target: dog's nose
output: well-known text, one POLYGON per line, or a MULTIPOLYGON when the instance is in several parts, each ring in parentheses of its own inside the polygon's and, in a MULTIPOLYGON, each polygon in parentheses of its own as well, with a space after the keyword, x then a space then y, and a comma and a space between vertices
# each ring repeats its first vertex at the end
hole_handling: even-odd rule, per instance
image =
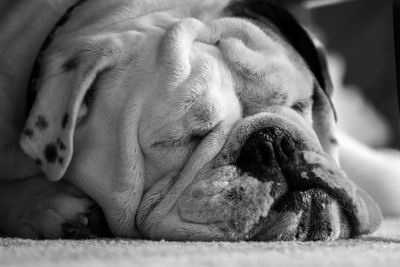
POLYGON ((259 179, 264 181, 269 179, 269 177, 274 177, 274 174, 281 169, 281 165, 291 159, 295 153, 297 144, 293 138, 285 131, 278 127, 268 127, 270 128, 261 129, 251 134, 242 149, 239 157, 236 163, 239 168, 246 172, 250 173, 259 179))
POLYGON ((270 135, 265 131, 258 131, 252 134, 242 149, 238 163, 242 165, 252 165, 256 164, 258 165, 273 166, 275 162, 275 157, 273 145, 273 141, 270 135))

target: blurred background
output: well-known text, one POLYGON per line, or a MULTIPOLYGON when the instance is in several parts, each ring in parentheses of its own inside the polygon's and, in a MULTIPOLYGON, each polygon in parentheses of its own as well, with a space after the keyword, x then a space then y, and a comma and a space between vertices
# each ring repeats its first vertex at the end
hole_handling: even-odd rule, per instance
POLYGON ((364 142, 375 147, 385 147, 400 148, 400 121, 396 81, 396 75, 394 45, 392 0, 316 0, 306 1, 301 7, 296 0, 285 0, 293 4, 293 11, 299 19, 316 33, 327 49, 329 57, 329 64, 334 77, 335 93, 334 101, 337 107, 339 126, 351 135, 364 142))

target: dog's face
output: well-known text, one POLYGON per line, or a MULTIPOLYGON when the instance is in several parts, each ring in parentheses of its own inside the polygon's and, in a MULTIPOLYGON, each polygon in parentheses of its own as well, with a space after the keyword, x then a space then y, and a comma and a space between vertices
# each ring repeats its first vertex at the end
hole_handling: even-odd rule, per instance
MULTIPOLYGON (((239 240, 243 239, 286 240, 333 239, 363 232, 360 222, 364 215, 358 208, 366 203, 375 208, 374 203, 348 180, 337 165, 334 132, 334 115, 329 99, 328 81, 309 64, 319 60, 317 52, 305 55, 286 38, 276 23, 265 17, 261 21, 230 17, 214 18, 205 22, 195 18, 182 18, 173 11, 153 13, 137 18, 108 17, 96 26, 78 29, 79 23, 73 24, 54 43, 48 53, 39 83, 40 89, 29 117, 21 142, 24 149, 39 164, 50 180, 67 179, 82 189, 103 208, 111 230, 115 235, 186 240, 239 240)), ((306 32, 301 37, 311 44, 306 32)), ((231 15, 236 12, 234 8, 224 14, 231 15)))

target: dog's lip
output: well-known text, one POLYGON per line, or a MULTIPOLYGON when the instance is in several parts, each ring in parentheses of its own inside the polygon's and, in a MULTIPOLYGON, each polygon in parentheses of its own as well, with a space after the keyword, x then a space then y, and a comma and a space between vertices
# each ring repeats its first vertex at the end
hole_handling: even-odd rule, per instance
MULTIPOLYGON (((333 202, 338 199, 329 193, 335 190, 317 183, 312 182, 308 183, 303 181, 294 183, 287 178, 288 173, 284 171, 283 161, 279 161, 279 170, 285 178, 286 185, 286 191, 278 195, 270 209, 269 215, 260 217, 257 229, 254 230, 252 240, 332 240, 350 236, 354 222, 352 217, 348 215, 345 209, 337 202, 333 202), (298 221, 294 220, 296 225, 286 225, 288 219, 279 215, 279 210, 290 208, 292 197, 303 194, 301 195, 308 195, 312 200, 307 208, 296 213, 301 215, 298 221), (325 198, 329 198, 331 202, 329 206, 323 209, 316 208, 320 203, 316 202, 315 192, 322 194, 325 198), (316 229, 316 223, 312 222, 306 216, 317 216, 324 224, 325 229, 316 229), (274 231, 280 227, 280 225, 285 225, 276 236, 274 236, 274 231), (310 227, 314 229, 309 231, 310 227), (293 230, 295 228, 298 230, 293 230)), ((302 171, 299 175, 306 175, 302 171)), ((248 175, 253 175, 250 171, 248 175)))
POLYGON ((349 235, 349 223, 341 208, 331 195, 325 191, 320 189, 312 189, 303 191, 294 191, 287 194, 280 200, 276 201, 267 218, 260 218, 263 222, 257 232, 252 239, 257 241, 268 240, 293 240, 304 241, 327 240, 333 240, 341 237, 345 237, 349 235))

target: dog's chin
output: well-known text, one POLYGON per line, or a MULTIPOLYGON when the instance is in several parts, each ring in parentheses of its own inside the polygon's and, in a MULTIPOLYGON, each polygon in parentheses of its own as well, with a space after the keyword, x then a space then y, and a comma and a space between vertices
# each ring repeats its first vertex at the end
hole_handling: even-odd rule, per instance
POLYGON ((182 240, 228 240, 232 241, 241 240, 332 240, 349 235, 348 223, 338 203, 324 184, 317 182, 333 175, 340 175, 340 171, 334 162, 323 154, 307 150, 307 146, 295 140, 290 134, 278 127, 255 131, 247 140, 235 162, 222 166, 210 164, 198 173, 193 183, 186 188, 169 210, 163 214, 154 210, 165 198, 175 181, 172 177, 158 182, 145 194, 138 213, 137 220, 139 229, 144 236, 153 239, 182 240), (314 179, 316 174, 320 178, 314 179))

